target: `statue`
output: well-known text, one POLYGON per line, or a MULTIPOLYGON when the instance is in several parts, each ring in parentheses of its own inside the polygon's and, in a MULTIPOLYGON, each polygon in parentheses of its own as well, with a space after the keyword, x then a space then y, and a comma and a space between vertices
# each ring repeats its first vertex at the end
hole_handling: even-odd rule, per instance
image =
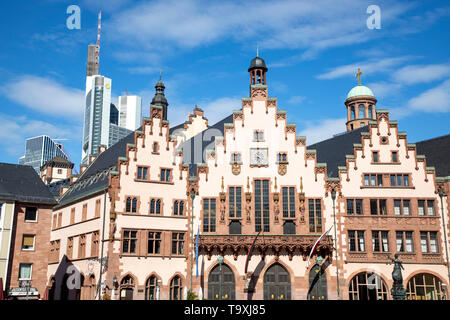
POLYGON ((393 260, 389 255, 388 258, 393 264, 394 262, 394 269, 392 273, 392 277, 394 282, 391 291, 394 300, 405 300, 406 296, 406 292, 403 286, 402 268, 404 270, 402 263, 403 262, 398 259, 398 254, 395 254, 393 260))

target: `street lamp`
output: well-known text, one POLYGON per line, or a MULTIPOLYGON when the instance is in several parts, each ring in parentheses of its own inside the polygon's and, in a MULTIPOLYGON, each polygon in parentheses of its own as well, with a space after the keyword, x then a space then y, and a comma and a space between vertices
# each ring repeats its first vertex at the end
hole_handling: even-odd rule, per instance
POLYGON ((317 256, 316 258, 316 262, 319 267, 319 300, 323 299, 322 298, 322 275, 321 277, 322 271, 322 263, 324 259, 320 256, 317 256))
POLYGON ((448 273, 449 283, 450 281, 450 267, 449 260, 448 247, 447 234, 445 220, 445 214, 444 210, 443 201, 444 196, 448 196, 444 193, 444 191, 441 185, 438 190, 438 192, 441 202, 441 206, 442 222, 444 235, 445 245, 446 254, 447 264, 448 273))
POLYGON ((193 267, 193 253, 194 241, 193 232, 194 210, 194 206, 195 192, 193 188, 190 193, 191 203, 192 203, 191 218, 191 237, 190 260, 190 290, 192 294, 192 287, 193 267))
POLYGON ((331 191, 331 196, 333 203, 333 210, 334 224, 334 228, 335 248, 335 252, 336 268, 336 272, 337 292, 337 297, 339 301, 340 299, 340 294, 339 275, 338 256, 338 251, 337 253, 338 248, 337 231, 336 217, 335 208, 336 192, 334 188, 331 191))
POLYGON ((221 301, 222 297, 222 265, 224 258, 223 256, 219 255, 217 259, 219 264, 219 298, 221 301))

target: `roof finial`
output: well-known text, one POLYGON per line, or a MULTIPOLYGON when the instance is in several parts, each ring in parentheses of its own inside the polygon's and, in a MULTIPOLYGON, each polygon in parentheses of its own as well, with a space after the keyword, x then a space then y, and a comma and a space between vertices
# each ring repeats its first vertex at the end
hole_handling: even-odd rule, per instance
POLYGON ((161 80, 161 76, 162 70, 160 68, 160 76, 159 80, 161 80))
POLYGON ((258 43, 257 45, 257 49, 256 56, 258 57, 259 56, 259 52, 258 43))
POLYGON ((363 72, 359 70, 361 69, 359 68, 358 67, 358 71, 355 75, 356 78, 357 76, 358 80, 358 85, 361 86, 361 74, 363 74, 363 72))

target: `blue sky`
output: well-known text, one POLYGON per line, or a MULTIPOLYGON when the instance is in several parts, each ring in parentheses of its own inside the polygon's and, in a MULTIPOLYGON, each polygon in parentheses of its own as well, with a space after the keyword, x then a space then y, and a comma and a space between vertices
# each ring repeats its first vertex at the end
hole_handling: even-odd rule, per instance
POLYGON ((446 1, 355 1, 349 0, 303 1, 295 0, 261 1, 168 0, 148 1, 114 0, 104 1, 96 0, 82 1, 43 0, 39 1, 2 1, 0 5, 1 36, 0 69, 0 162, 15 163, 24 152, 26 138, 44 134, 61 139, 71 159, 80 166, 87 45, 96 42, 98 9, 102 10, 100 73, 112 79, 113 97, 123 95, 126 91, 143 96, 143 113, 148 116, 150 103, 161 68, 169 106, 169 120, 172 126, 187 120, 187 112, 197 104, 212 124, 240 107, 240 98, 248 95, 249 78, 247 68, 256 51, 257 46, 269 69, 267 76, 270 96, 278 97, 278 107, 288 111, 288 122, 297 122, 297 135, 306 135, 308 145, 344 131, 346 113, 344 102, 348 91, 357 84, 354 74, 359 66, 363 72, 362 83, 372 89, 378 101, 377 108, 390 109, 392 120, 398 120, 400 129, 407 132, 409 143, 448 134, 450 119, 450 3, 446 1), (81 30, 70 30, 66 27, 67 7, 74 4, 81 8, 81 30), (378 5, 381 10, 381 29, 368 29, 366 23, 370 15, 366 12, 368 5, 378 5))

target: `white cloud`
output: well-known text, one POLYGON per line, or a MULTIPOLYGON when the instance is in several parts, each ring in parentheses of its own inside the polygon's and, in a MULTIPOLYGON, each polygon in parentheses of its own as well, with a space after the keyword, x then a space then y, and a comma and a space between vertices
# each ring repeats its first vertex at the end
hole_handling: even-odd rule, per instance
POLYGON ((428 90, 420 94, 420 95, 409 100, 408 105, 410 109, 415 111, 430 112, 450 112, 450 78, 442 83, 438 86, 428 90))
POLYGON ((327 119, 310 122, 306 122, 306 126, 302 131, 301 127, 299 134, 306 137, 307 146, 333 137, 333 135, 340 133, 347 131, 346 130, 345 124, 347 120, 346 118, 342 118, 338 119, 327 119))
POLYGON ((378 100, 381 98, 385 98, 389 96, 393 96, 398 95, 399 91, 404 86, 400 83, 386 82, 383 81, 381 82, 368 83, 367 85, 373 92, 375 96, 378 100))
POLYGON ((395 81, 404 83, 409 85, 413 84, 430 82, 442 79, 446 77, 450 76, 450 64, 433 64, 431 65, 412 65, 406 66, 402 68, 394 73, 393 78, 395 81))
POLYGON ((292 96, 287 102, 287 103, 292 104, 299 104, 305 100, 307 98, 304 96, 292 96))
MULTIPOLYGON (((320 52, 329 48, 366 42, 379 37, 380 33, 369 30, 366 25, 368 3, 356 0, 341 0, 337 6, 335 0, 322 0, 319 4, 309 1, 291 0, 247 2, 232 1, 228 2, 213 0, 206 1, 198 0, 158 0, 125 7, 115 13, 111 20, 105 22, 105 27, 112 31, 112 37, 123 45, 139 47, 139 51, 169 54, 178 48, 194 48, 221 41, 236 41, 247 46, 255 46, 257 42, 261 48, 280 49, 288 48, 304 50, 301 59, 308 59, 316 56, 320 52)), ((398 3, 390 1, 389 5, 383 6, 383 26, 389 26, 412 7, 410 4, 398 3)))
POLYGON ((51 79, 29 75, 25 75, 0 87, 0 94, 4 95, 10 100, 14 102, 36 111, 57 116, 70 117, 82 117, 84 110, 84 92, 79 89, 66 87, 51 79))
POLYGON ((372 75, 378 73, 382 73, 390 71, 395 67, 413 58, 414 57, 408 56, 402 56, 400 57, 393 57, 381 59, 365 61, 358 62, 351 64, 344 65, 333 68, 327 72, 316 76, 316 78, 321 79, 334 79, 346 76, 353 76, 353 78, 359 67, 363 73, 372 75))

